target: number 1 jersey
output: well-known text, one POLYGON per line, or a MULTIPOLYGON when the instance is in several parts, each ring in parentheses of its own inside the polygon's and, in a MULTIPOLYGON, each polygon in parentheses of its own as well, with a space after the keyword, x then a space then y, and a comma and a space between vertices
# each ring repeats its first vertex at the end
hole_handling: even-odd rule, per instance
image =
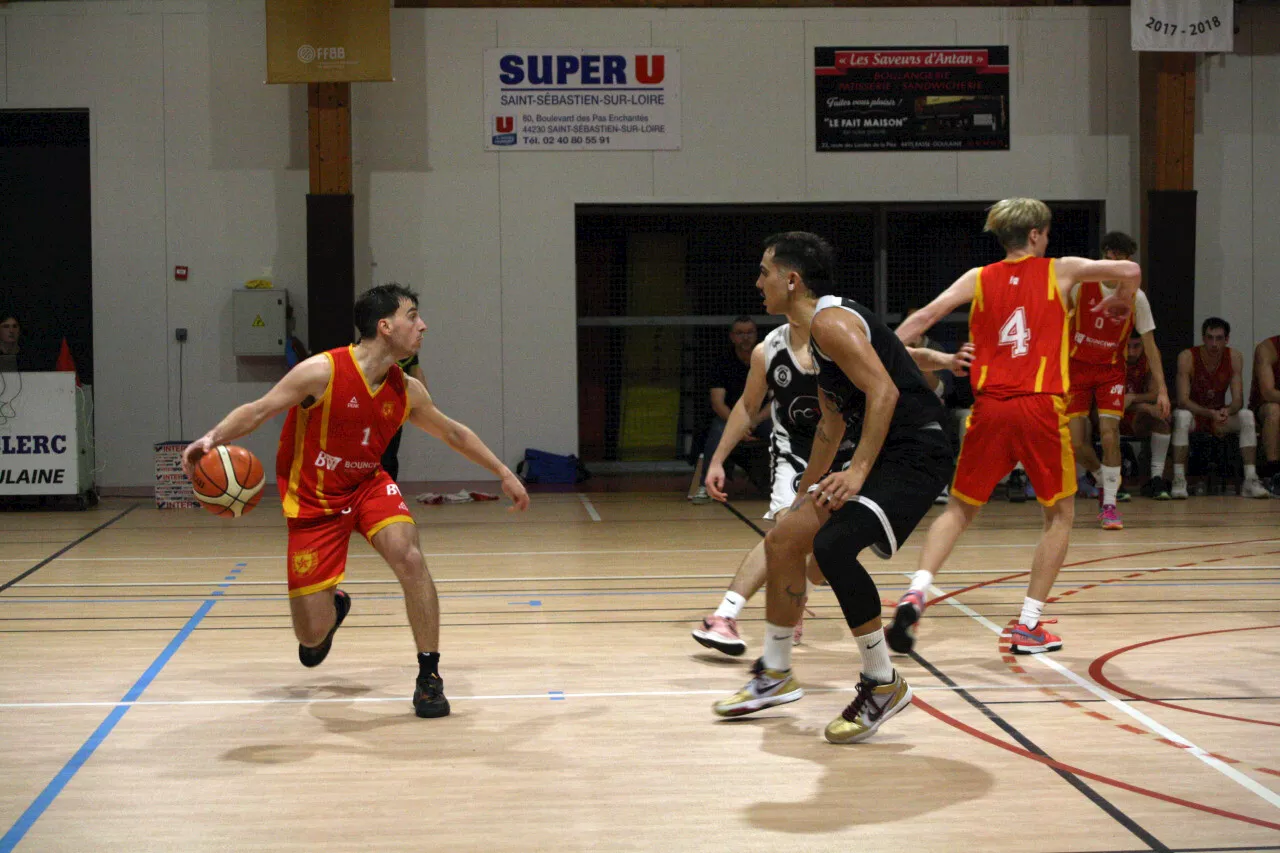
POLYGON ((975 393, 1004 399, 1031 394, 1063 395, 1068 389, 1068 344, 1070 312, 1058 285, 1053 259, 1028 256, 1016 260, 993 263, 980 269, 970 312, 970 338, 976 348, 972 371, 975 393))

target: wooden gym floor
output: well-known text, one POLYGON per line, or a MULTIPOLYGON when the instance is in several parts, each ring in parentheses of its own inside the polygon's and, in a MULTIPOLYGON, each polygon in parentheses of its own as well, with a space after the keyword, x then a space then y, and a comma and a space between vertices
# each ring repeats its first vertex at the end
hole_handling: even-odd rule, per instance
MULTIPOLYGON (((1060 653, 1015 659, 1002 650, 999 632, 1018 612, 1039 517, 1034 504, 993 503, 965 538, 937 584, 945 594, 925 615, 916 656, 896 658, 917 699, 867 744, 837 748, 822 741, 822 728, 852 697, 858 655, 830 591, 818 591, 794 662, 807 698, 752 718, 720 723, 709 704, 743 685, 763 627, 762 597, 751 602, 740 623, 751 646, 740 660, 710 654, 690 640, 689 629, 713 607, 757 532, 724 505, 691 506, 680 493, 540 493, 519 517, 494 503, 414 508, 443 599, 443 673, 453 716, 419 721, 409 706, 415 663, 398 587, 371 548, 355 540, 346 582, 355 606, 323 667, 309 671, 298 665, 283 586, 285 531, 276 502, 234 522, 196 511, 156 511, 147 501, 112 498, 87 513, 0 513, 0 768, 0 850, 384 850, 1280 851, 1280 501, 1211 498, 1160 504, 1138 498, 1122 507, 1128 530, 1103 533, 1083 499, 1068 561, 1047 612, 1066 642, 1060 653)), ((923 527, 891 563, 868 559, 887 604, 896 601, 917 558, 923 527)), ((748 520, 760 517, 761 501, 734 504, 748 520)))

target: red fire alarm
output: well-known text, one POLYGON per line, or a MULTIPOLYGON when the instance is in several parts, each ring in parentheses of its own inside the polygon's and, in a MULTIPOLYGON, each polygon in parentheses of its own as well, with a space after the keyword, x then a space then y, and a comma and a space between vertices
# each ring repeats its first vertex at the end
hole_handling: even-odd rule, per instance
POLYGON ((186 281, 188 277, 188 266, 175 266, 174 271, 174 278, 178 281, 186 281))

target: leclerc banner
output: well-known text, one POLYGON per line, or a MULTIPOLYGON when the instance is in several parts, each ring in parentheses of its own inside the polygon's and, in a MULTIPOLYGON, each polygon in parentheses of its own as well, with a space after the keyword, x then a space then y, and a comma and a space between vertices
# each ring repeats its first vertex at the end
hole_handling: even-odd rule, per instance
POLYGON ((299 83, 365 81, 388 81, 392 80, 390 56, 390 0, 266 0, 267 83, 299 83))
POLYGON ((1131 0, 1131 44, 1133 51, 1229 52, 1233 51, 1233 0, 1131 0))
POLYGON ((676 150, 681 147, 679 50, 640 48, 519 48, 485 50, 484 59, 485 114, 484 142, 486 150, 676 150))
POLYGON ((815 47, 816 151, 893 150, 1007 150, 1010 145, 1009 61, 1007 46, 978 47, 815 47))

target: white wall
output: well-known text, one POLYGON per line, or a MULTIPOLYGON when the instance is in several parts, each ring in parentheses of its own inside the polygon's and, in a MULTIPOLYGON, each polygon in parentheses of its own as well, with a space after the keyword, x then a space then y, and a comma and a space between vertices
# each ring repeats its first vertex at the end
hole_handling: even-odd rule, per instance
MULTIPOLYGON (((1136 230, 1137 62, 1128 45, 1128 10, 1103 8, 972 9, 618 10, 394 10, 392 31, 395 83, 353 86, 357 284, 399 279, 420 289, 429 330, 422 356, 433 394, 445 411, 469 424, 510 464, 528 447, 573 453, 577 446, 573 208, 579 202, 985 200, 1011 194, 1106 201, 1109 228, 1136 230), (812 48, 833 45, 1010 44, 1013 142, 1008 153, 815 153, 812 123, 812 48), (481 53, 494 47, 651 46, 681 49, 684 146, 676 152, 484 152, 481 53)), ((230 289, 268 269, 291 294, 305 330, 306 113, 302 87, 264 86, 263 4, 231 0, 17 3, 0 11, 3 108, 78 106, 92 109, 95 330, 99 445, 105 485, 142 485, 151 482, 151 442, 178 435, 176 325, 192 329, 184 361, 186 436, 196 436, 232 407, 268 388, 271 368, 237 362, 230 354, 230 289), (172 282, 174 264, 191 266, 190 281, 172 282)), ((479 471, 431 440, 410 434, 401 453, 404 478, 473 478, 479 471)), ((1243 184, 1269 178, 1257 154, 1275 155, 1276 88, 1254 85, 1270 104, 1255 104, 1254 173, 1243 184), (1258 142, 1265 114, 1270 148, 1258 142)), ((1276 203, 1270 198, 1221 193, 1221 217, 1257 224, 1255 241, 1267 243, 1262 215, 1276 203)), ((1257 74, 1280 75, 1270 57, 1228 58, 1257 74)), ((268 460, 274 451, 274 427, 244 442, 268 460)), ((1255 286, 1254 301, 1275 300, 1255 286)))
MULTIPOLYGON (((1203 57, 1197 69, 1197 122, 1195 148, 1195 180, 1197 195, 1197 250, 1195 311, 1198 325, 1206 316, 1220 316, 1232 324, 1231 345, 1243 351, 1246 367, 1245 394, 1251 381, 1253 348, 1259 340, 1280 333, 1280 247, 1276 229, 1280 205, 1280 7, 1237 7, 1235 53, 1203 57)), ((1200 341, 1181 342, 1184 347, 1200 341)))

